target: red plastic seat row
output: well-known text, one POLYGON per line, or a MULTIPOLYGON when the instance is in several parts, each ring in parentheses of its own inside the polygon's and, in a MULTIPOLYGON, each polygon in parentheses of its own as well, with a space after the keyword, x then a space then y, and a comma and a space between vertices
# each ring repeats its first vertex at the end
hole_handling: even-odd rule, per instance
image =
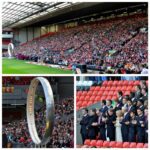
POLYGON ((148 148, 148 144, 146 143, 147 144, 142 143, 130 142, 132 143, 128 142, 122 142, 110 141, 96 140, 91 140, 87 139, 86 141, 85 139, 84 145, 91 146, 91 147, 104 148, 148 148))

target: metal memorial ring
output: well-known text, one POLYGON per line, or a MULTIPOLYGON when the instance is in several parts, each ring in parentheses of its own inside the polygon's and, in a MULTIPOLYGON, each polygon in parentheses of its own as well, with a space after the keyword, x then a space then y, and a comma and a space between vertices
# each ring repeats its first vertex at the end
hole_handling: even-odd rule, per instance
POLYGON ((51 136, 53 128, 54 122, 54 114, 55 110, 54 105, 54 101, 52 89, 49 82, 46 78, 41 77, 37 77, 32 80, 30 85, 29 87, 29 91, 27 97, 27 121, 30 135, 34 143, 38 145, 41 144, 47 144, 49 141, 49 137, 51 136), (42 140, 39 138, 35 123, 35 118, 34 105, 36 89, 37 89, 39 82, 40 82, 44 91, 45 98, 46 102, 46 122, 45 133, 42 140))

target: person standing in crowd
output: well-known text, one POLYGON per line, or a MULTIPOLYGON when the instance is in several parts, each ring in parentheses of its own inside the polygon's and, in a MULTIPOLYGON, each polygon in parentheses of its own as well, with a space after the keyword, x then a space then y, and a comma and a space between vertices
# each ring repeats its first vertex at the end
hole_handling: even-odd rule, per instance
POLYGON ((137 123, 137 119, 135 115, 135 111, 130 111, 130 118, 129 131, 129 140, 127 141, 132 142, 136 142, 136 131, 137 123))
POLYGON ((127 103, 129 99, 129 96, 127 95, 123 97, 123 101, 122 104, 123 102, 123 107, 129 108, 128 107, 128 103, 127 103))
POLYGON ((130 113, 132 111, 136 111, 136 107, 133 105, 131 100, 129 99, 127 103, 128 105, 128 113, 130 113))
POLYGON ((145 129, 145 117, 143 113, 143 110, 139 108, 137 110, 138 117, 137 115, 137 142, 140 143, 144 143, 145 139, 145 131, 144 133, 145 129))
POLYGON ((116 129, 115 133, 116 135, 115 141, 120 142, 122 142, 122 135, 121 130, 121 126, 120 122, 122 117, 122 113, 121 110, 117 110, 116 113, 116 121, 115 125, 116 129))
POLYGON ((142 96, 141 92, 141 88, 140 85, 137 85, 135 88, 135 99, 137 99, 137 100, 142 96))
POLYGON ((140 99, 144 101, 148 99, 148 97, 147 88, 142 88, 142 97, 140 99))
POLYGON ((117 96, 118 94, 118 99, 119 103, 122 103, 123 98, 123 94, 122 91, 118 91, 117 96))
POLYGON ((106 103, 106 105, 108 109, 113 108, 112 104, 112 100, 107 100, 106 103))
POLYGON ((6 135, 5 131, 3 131, 2 136, 2 148, 7 148, 8 142, 7 133, 6 135))
POLYGON ((115 141, 115 127, 116 117, 114 113, 114 110, 111 108, 110 108, 107 113, 106 122, 107 137, 110 141, 115 141))
POLYGON ((106 105, 106 101, 104 100, 102 100, 101 104, 102 108, 99 110, 103 113, 101 114, 105 114, 107 112, 108 108, 106 105))
POLYGON ((148 109, 145 109, 144 113, 145 117, 145 143, 148 143, 148 109))
POLYGON ((96 139, 97 133, 97 126, 98 118, 96 113, 96 109, 92 109, 91 108, 90 113, 89 119, 87 127, 88 133, 88 138, 91 139, 96 139))
POLYGON ((87 127, 89 119, 88 111, 89 110, 85 108, 81 110, 83 111, 82 112, 83 116, 81 121, 80 122, 81 128, 80 132, 82 137, 82 141, 84 145, 85 138, 86 140, 88 137, 87 127))
POLYGON ((130 119, 130 116, 128 112, 128 108, 126 107, 122 107, 122 113, 124 114, 120 123, 121 123, 122 127, 121 125, 121 130, 122 134, 123 142, 128 142, 129 130, 129 125, 130 121, 129 123, 130 119))
POLYGON ((140 98, 137 102, 137 109, 141 109, 143 112, 144 110, 143 100, 140 100, 140 98))

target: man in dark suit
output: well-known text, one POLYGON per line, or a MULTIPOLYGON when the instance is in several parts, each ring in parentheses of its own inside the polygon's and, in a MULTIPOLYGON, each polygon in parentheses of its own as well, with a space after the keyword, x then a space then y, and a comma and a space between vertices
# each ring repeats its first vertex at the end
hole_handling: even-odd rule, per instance
POLYGON ((114 107, 115 112, 122 109, 123 105, 122 102, 116 101, 115 109, 114 107))
POLYGON ((136 107, 133 105, 131 100, 129 99, 127 103, 128 105, 128 113, 133 112, 137 111, 136 110, 136 107))
POLYGON ((102 114, 105 114, 107 112, 108 108, 106 105, 106 101, 104 100, 102 100, 101 105, 102 106, 100 110, 102 114))
POLYGON ((130 111, 130 117, 129 130, 129 142, 136 142, 136 134, 137 122, 137 118, 135 114, 135 111, 130 111))
POLYGON ((136 86, 135 99, 138 99, 142 96, 141 89, 140 85, 138 85, 136 86))
POLYGON ((129 132, 129 126, 130 120, 130 116, 128 112, 128 108, 126 107, 122 107, 122 112, 124 115, 122 121, 120 123, 122 124, 121 129, 122 134, 123 142, 128 142, 129 132))
POLYGON ((140 100, 140 98, 137 102, 137 109, 141 109, 144 113, 144 109, 143 100, 140 100))
POLYGON ((123 98, 123 94, 122 91, 118 91, 117 96, 118 94, 118 101, 122 103, 123 98))
POLYGON ((115 125, 116 117, 114 113, 114 111, 111 107, 108 111, 108 112, 106 120, 106 124, 107 128, 106 126, 107 132, 107 137, 108 137, 110 141, 115 141, 115 125))
POLYGON ((80 132, 82 137, 83 145, 86 138, 87 140, 88 138, 88 134, 87 127, 89 119, 88 111, 89 110, 85 108, 81 110, 83 111, 82 112, 83 116, 81 121, 80 122, 81 128, 80 132))
POLYGON ((112 100, 107 100, 106 103, 106 105, 108 109, 113 108, 112 104, 112 100))
POLYGON ((88 138, 91 139, 96 139, 97 133, 97 127, 98 117, 96 113, 96 109, 92 109, 91 111, 90 109, 90 114, 88 123, 87 127, 88 131, 88 138))
POLYGON ((148 96, 147 89, 146 88, 142 88, 142 97, 139 99, 143 100, 143 102, 146 100, 148 100, 148 96))
POLYGON ((140 143, 144 143, 145 139, 145 117, 143 113, 143 110, 139 108, 137 110, 138 117, 137 115, 137 142, 140 143))

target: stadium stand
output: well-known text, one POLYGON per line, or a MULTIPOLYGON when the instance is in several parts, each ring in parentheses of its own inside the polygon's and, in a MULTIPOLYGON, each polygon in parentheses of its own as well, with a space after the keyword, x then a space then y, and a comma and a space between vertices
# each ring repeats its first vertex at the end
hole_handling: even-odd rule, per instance
MULTIPOLYGON (((127 78, 122 77, 118 78, 114 77, 106 77, 106 79, 93 80, 86 77, 88 89, 85 85, 85 80, 81 81, 77 81, 76 105, 77 113, 77 132, 78 138, 77 143, 77 147, 81 147, 83 148, 87 147, 92 148, 90 147, 103 148, 144 148, 148 147, 148 102, 148 81, 146 77, 142 78, 144 79, 139 78, 127 78), (92 83, 89 87, 88 82, 92 83)), ((96 78, 101 78, 100 76, 96 78)))

